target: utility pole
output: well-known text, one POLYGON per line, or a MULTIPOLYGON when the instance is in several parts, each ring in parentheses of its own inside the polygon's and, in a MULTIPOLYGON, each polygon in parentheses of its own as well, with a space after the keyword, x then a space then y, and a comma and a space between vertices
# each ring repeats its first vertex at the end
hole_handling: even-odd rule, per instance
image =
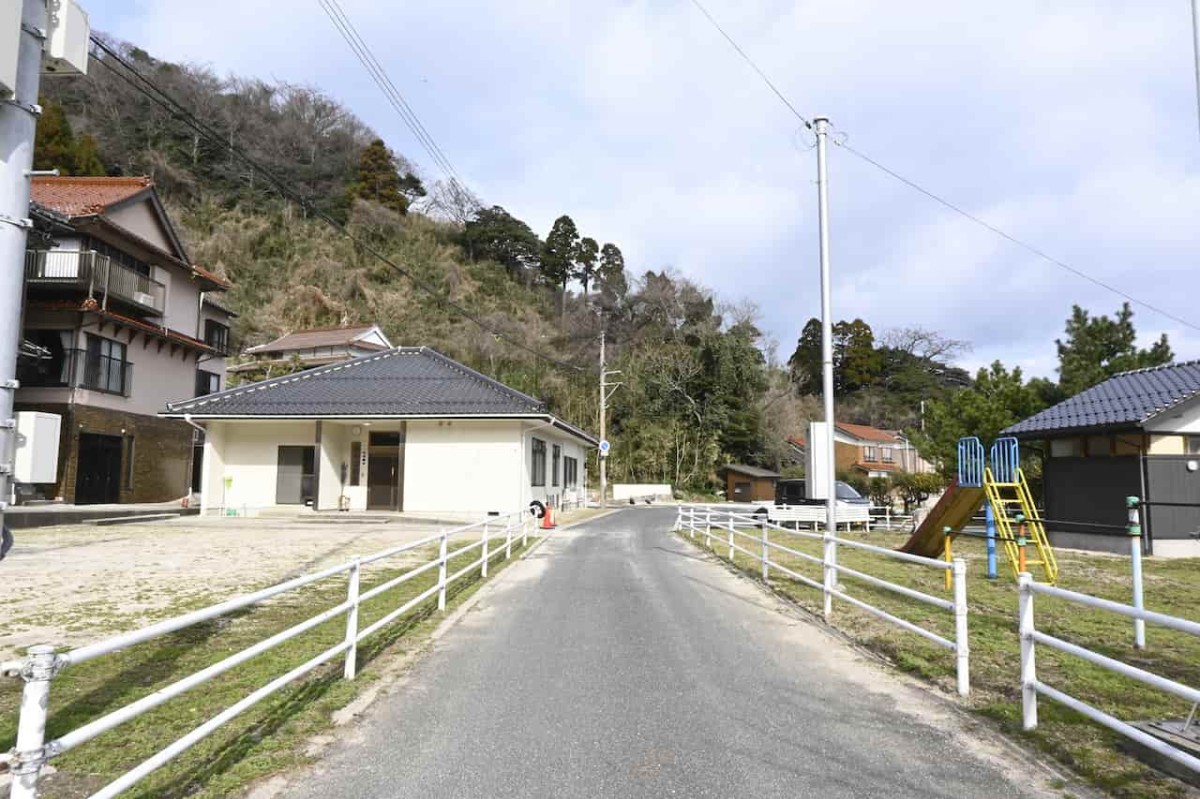
POLYGON ((1191 7, 1192 7, 1193 39, 1196 79, 1197 107, 1198 115, 1200 115, 1200 0, 1192 0, 1191 7))
POLYGON ((821 286, 823 391, 827 460, 824 466, 828 491, 826 499, 826 518, 824 548, 825 574, 824 612, 827 619, 832 611, 832 598, 830 592, 837 584, 836 561, 836 510, 835 430, 831 293, 829 255, 828 210, 828 183, 826 153, 828 118, 818 117, 814 121, 817 140, 818 172, 820 279, 821 286))
MULTIPOLYGON (((607 445, 606 430, 606 418, 607 402, 612 394, 621 383, 608 383, 608 377, 620 373, 620 370, 606 370, 606 331, 604 325, 603 316, 601 316, 600 355, 599 408, 599 429, 602 446, 607 445)), ((608 452, 602 449, 599 453, 600 497, 601 508, 607 508, 607 462, 608 452)))
POLYGON ((17 388, 16 369, 21 340, 24 273, 24 257, 29 227, 30 173, 32 169, 36 123, 41 110, 37 103, 48 14, 45 0, 23 0, 17 55, 16 79, 12 96, 0 102, 0 526, 4 525, 4 512, 11 496, 16 437, 14 397, 17 388))

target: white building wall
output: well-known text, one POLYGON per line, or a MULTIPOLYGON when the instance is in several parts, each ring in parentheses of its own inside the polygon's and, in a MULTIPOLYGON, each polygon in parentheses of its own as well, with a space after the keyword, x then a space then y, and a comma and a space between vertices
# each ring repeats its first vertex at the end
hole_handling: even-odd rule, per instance
POLYGON ((1144 427, 1148 432, 1161 433, 1171 433, 1193 435, 1200 435, 1200 398, 1195 398, 1182 403, 1175 408, 1162 413, 1148 421, 1144 427))
POLYGON ((200 487, 201 497, 201 513, 206 514, 215 512, 225 504, 225 489, 223 481, 225 470, 225 456, 226 424, 222 422, 211 422, 205 426, 206 430, 200 487))
POLYGON ((556 428, 540 423, 524 423, 522 480, 523 484, 523 506, 535 500, 545 503, 551 500, 561 506, 564 500, 574 503, 586 498, 588 450, 578 439, 556 428), (532 443, 535 438, 546 441, 546 477, 544 486, 533 486, 532 481, 532 443), (578 485, 569 489, 564 485, 563 464, 568 456, 578 460, 578 485), (558 486, 554 485, 553 464, 553 447, 556 443, 562 447, 562 459, 559 464, 558 486))
MULTIPOLYGON (((316 436, 315 421, 279 421, 255 420, 210 423, 210 428, 216 426, 220 431, 218 438, 211 436, 206 446, 206 461, 209 465, 208 478, 212 481, 219 469, 216 496, 223 497, 219 504, 236 509, 240 514, 244 509, 248 512, 275 505, 278 464, 278 447, 282 445, 315 445, 316 436), (218 458, 208 459, 214 448, 221 452, 218 458)), ((206 489, 204 502, 215 502, 206 489)))
POLYGON ((321 424, 321 444, 317 454, 318 485, 316 510, 337 510, 338 502, 343 493, 343 465, 346 466, 346 482, 349 483, 349 452, 350 430, 344 425, 325 422, 321 424))
POLYGON ((454 511, 509 513, 521 507, 520 477, 521 473, 520 422, 501 420, 431 420, 408 422, 405 448, 403 505, 405 512, 454 511))

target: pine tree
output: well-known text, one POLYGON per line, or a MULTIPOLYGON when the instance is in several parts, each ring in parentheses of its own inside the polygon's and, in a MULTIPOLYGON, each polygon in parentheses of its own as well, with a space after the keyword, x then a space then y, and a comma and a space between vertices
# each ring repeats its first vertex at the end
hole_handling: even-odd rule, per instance
POLYGON ((361 199, 377 203, 402 215, 407 213, 410 200, 405 194, 405 183, 399 171, 396 157, 381 139, 375 139, 363 150, 360 158, 356 179, 350 187, 350 195, 352 199, 361 199))
POLYGON ((567 285, 572 275, 577 257, 580 240, 576 225, 568 215, 561 215, 554 223, 544 243, 541 261, 541 269, 545 281, 551 285, 560 286, 562 291, 561 308, 561 325, 565 327, 567 285))
POLYGON ((62 106, 55 103, 44 103, 43 112, 37 124, 34 155, 34 168, 38 170, 47 170, 58 169, 63 174, 73 174, 76 163, 76 142, 69 122, 62 106))
POLYGON ((1124 303, 1114 319, 1107 316, 1091 317, 1081 306, 1074 306, 1071 317, 1066 321, 1066 340, 1056 340, 1059 361, 1060 387, 1063 396, 1072 396, 1089 388, 1120 372, 1167 364, 1174 358, 1165 333, 1148 349, 1139 349, 1136 344, 1136 332, 1132 321, 1133 313, 1128 302, 1124 303))
POLYGON ((585 237, 580 240, 576 258, 576 267, 575 275, 582 284, 585 302, 588 296, 589 286, 595 276, 599 246, 596 240, 590 237, 585 237))

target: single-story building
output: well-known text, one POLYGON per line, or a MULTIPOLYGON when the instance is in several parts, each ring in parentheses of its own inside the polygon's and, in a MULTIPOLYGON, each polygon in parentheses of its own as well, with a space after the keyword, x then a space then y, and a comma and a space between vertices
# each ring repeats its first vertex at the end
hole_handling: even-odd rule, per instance
POLYGON ((773 501, 775 496, 775 483, 781 477, 778 473, 758 467, 738 464, 729 464, 721 467, 720 471, 725 482, 727 500, 734 502, 750 502, 773 501))
POLYGON ((1055 545, 1126 552, 1129 546, 1119 531, 1127 522, 1126 497, 1138 496, 1147 503, 1143 510, 1143 526, 1147 552, 1161 556, 1200 556, 1200 360, 1122 373, 1006 429, 1004 433, 1042 446, 1044 457, 1043 486, 1046 526, 1055 545))
POLYGON ((550 414, 543 403, 425 347, 402 347, 171 404, 164 414, 205 428, 204 472, 201 481, 201 508, 204 513, 254 513, 278 506, 310 507, 316 510, 506 513, 526 507, 531 501, 576 502, 585 498, 587 452, 598 443, 592 435, 550 414))

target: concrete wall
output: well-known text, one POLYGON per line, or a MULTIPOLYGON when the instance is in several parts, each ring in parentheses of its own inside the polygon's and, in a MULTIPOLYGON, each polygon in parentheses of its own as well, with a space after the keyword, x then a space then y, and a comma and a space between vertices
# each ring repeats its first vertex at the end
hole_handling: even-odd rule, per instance
POLYGON ((513 483, 521 471, 520 421, 433 420, 408 422, 405 450, 404 477, 404 511, 463 511, 508 513, 520 507, 520 496, 513 483))
POLYGON ((134 203, 105 212, 104 216, 119 226, 145 240, 154 244, 164 251, 170 253, 175 253, 175 249, 150 200, 134 203))
POLYGON ((334 510, 338 508, 339 499, 343 494, 343 464, 346 468, 345 473, 347 485, 349 481, 349 454, 350 428, 340 424, 325 422, 321 424, 321 444, 317 454, 318 484, 316 510, 334 510))
POLYGON ((275 506, 278 464, 278 446, 283 445, 316 445, 316 423, 312 421, 278 421, 256 420, 247 422, 230 421, 209 423, 210 434, 206 443, 206 457, 208 486, 204 489, 203 506, 207 508, 221 505, 247 511, 275 506), (213 449, 219 453, 217 457, 211 457, 213 449), (211 490, 215 479, 217 491, 211 490))

